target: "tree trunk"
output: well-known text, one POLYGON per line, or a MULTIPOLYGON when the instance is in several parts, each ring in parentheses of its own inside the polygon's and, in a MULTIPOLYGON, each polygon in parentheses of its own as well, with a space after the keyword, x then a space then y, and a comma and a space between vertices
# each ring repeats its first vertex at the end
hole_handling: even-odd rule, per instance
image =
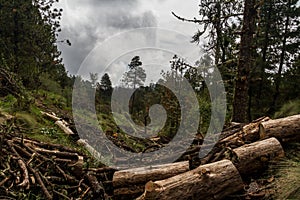
POLYGON ((270 26, 271 22, 271 14, 273 11, 273 4, 270 2, 268 2, 267 16, 265 25, 264 42, 262 52, 262 65, 260 68, 260 77, 261 79, 259 85, 258 96, 256 104, 259 106, 260 106, 260 99, 262 94, 262 90, 265 78, 265 70, 267 63, 267 52, 269 45, 270 40, 269 35, 270 26))
POLYGON ((164 180, 152 182, 153 181, 148 182, 145 187, 145 191, 143 195, 136 200, 156 199, 163 200, 169 200, 204 199, 209 199, 213 200, 217 199, 221 199, 225 197, 242 189, 243 187, 243 182, 241 178, 239 173, 231 161, 227 160, 223 160, 221 161, 201 166, 193 170, 164 180))
POLYGON ((240 49, 238 64, 237 75, 235 83, 235 89, 233 107, 233 116, 232 121, 237 122, 248 122, 248 99, 249 81, 249 77, 250 73, 253 63, 253 35, 255 32, 255 23, 256 13, 255 6, 256 0, 247 0, 244 4, 244 12, 243 16, 244 16, 242 32, 241 38, 240 49))
POLYGON ((265 140, 257 142, 242 146, 233 150, 235 158, 232 158, 232 159, 241 175, 248 175, 252 173, 255 173, 261 170, 265 167, 266 167, 269 162, 270 161, 284 156, 284 151, 279 141, 275 138, 270 138, 265 140))
POLYGON ((260 124, 259 128, 260 138, 266 138, 275 137, 279 140, 284 143, 287 142, 300 142, 300 115, 295 115, 293 116, 289 116, 289 117, 272 120, 267 121, 260 124))
MULTIPOLYGON (((290 17, 288 13, 285 23, 285 27, 283 35, 282 48, 280 56, 280 59, 279 68, 275 78, 275 92, 273 98, 272 104, 270 108, 269 114, 273 114, 276 109, 276 104, 280 93, 279 88, 280 90, 281 78, 283 68, 286 50, 287 37, 288 37, 287 35, 289 31, 289 29, 290 17)), ((288 10, 290 10, 291 5, 291 1, 289 0, 288 3, 288 10)))

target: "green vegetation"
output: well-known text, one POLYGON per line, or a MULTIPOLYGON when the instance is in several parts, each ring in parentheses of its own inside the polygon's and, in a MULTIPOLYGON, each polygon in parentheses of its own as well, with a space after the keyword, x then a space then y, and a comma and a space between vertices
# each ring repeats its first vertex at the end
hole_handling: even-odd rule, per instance
POLYGON ((270 199, 299 199, 300 195, 300 188, 299 184, 300 180, 300 154, 299 156, 300 144, 290 144, 289 147, 286 147, 286 157, 280 161, 272 165, 267 172, 267 176, 271 177, 271 182, 266 186, 275 191, 271 191, 270 199))

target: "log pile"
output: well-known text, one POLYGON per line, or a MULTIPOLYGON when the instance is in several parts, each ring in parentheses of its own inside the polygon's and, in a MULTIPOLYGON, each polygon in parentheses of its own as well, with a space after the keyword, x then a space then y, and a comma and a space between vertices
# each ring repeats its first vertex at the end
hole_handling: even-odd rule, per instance
MULTIPOLYGON (((109 167, 97 168, 91 168, 86 165, 87 156, 75 150, 59 145, 44 143, 11 135, 4 131, 0 131, 0 154, 0 196, 14 197, 15 191, 41 191, 45 199, 130 199, 137 198, 138 200, 155 199, 221 199, 245 188, 244 181, 250 174, 260 172, 270 163, 284 156, 283 144, 290 142, 299 142, 300 126, 300 114, 282 119, 272 120, 268 118, 262 118, 249 124, 238 124, 222 132, 219 140, 212 150, 206 157, 199 159, 198 155, 201 148, 200 141, 196 142, 174 163, 130 169, 118 170, 109 167)), ((71 135, 67 125, 57 123, 67 135, 71 135)), ((63 121, 54 115, 45 115, 57 121, 63 121)), ((78 140, 77 142, 91 148, 85 141, 78 140)), ((255 195, 256 190, 252 190, 248 193, 255 195)))
MULTIPOLYGON (((165 179, 155 177, 146 183, 144 189, 144 193, 136 199, 142 200, 151 199, 220 199, 239 190, 243 189, 244 185, 242 180, 253 174, 261 172, 267 167, 269 163, 278 160, 284 156, 284 151, 280 142, 300 142, 299 138, 300 132, 300 114, 282 119, 272 120, 267 117, 261 118, 249 124, 242 125, 238 124, 228 129, 221 133, 220 139, 210 153, 204 158, 197 160, 201 146, 198 141, 193 143, 197 145, 193 145, 179 160, 190 160, 190 166, 193 170, 165 179), (292 127, 294 130, 282 131, 283 127, 292 127), (272 127, 275 131, 266 131, 267 127, 272 127), (262 131, 267 132, 267 134, 262 134, 262 131), (286 138, 293 138, 293 140, 289 140, 286 138)), ((140 169, 130 169, 131 175, 127 174, 128 179, 140 169)), ((253 189, 248 193, 255 196, 253 189)), ((133 189, 137 184, 129 184, 133 189)), ((131 190, 131 195, 138 195, 131 190)), ((167 167, 161 171, 169 171, 167 167)))

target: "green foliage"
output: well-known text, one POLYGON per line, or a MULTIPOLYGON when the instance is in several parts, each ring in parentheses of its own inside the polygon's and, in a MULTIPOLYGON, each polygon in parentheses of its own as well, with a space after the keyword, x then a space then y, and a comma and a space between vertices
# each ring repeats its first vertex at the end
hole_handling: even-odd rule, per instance
POLYGON ((61 62, 60 53, 57 48, 57 40, 58 32, 60 32, 60 26, 59 21, 62 14, 62 9, 58 9, 52 7, 56 0, 48 0, 44 1, 40 0, 20 0, 12 1, 0 0, 0 22, 1 26, 0 37, 0 52, 2 52, 0 63, 0 65, 6 64, 11 72, 17 74, 25 87, 34 89, 38 87, 40 82, 38 77, 42 73, 47 73, 52 75, 50 76, 62 85, 67 78, 67 74, 61 62))
MULTIPOLYGON (((61 92, 57 93, 52 92, 48 91, 40 90, 39 89, 38 94, 42 99, 44 105, 49 106, 53 106, 62 109, 67 109, 67 99, 63 96, 62 96, 61 92)), ((65 93, 64 95, 66 95, 65 93)))
POLYGON ((30 130, 32 132, 36 132, 36 128, 37 128, 41 125, 38 122, 38 121, 37 117, 29 113, 23 112, 17 112, 15 116, 16 116, 16 125, 20 127, 21 127, 26 130, 30 130))
POLYGON ((40 87, 40 89, 54 93, 58 94, 62 94, 61 87, 58 82, 52 79, 48 73, 43 73, 39 76, 39 80, 41 84, 40 87))
POLYGON ((300 100, 295 100, 284 104, 280 109, 280 110, 275 113, 274 118, 281 118, 293 115, 300 114, 300 100))
POLYGON ((5 97, 1 98, 0 102, 0 106, 1 110, 5 111, 6 112, 13 112, 15 107, 17 104, 17 99, 12 95, 10 94, 5 97))

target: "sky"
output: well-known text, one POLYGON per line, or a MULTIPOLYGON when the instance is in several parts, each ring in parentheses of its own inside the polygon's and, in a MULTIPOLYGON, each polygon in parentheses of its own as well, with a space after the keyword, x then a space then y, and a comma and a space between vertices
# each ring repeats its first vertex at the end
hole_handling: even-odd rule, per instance
POLYGON ((191 59, 193 63, 195 58, 201 54, 199 46, 195 44, 190 43, 192 35, 197 31, 199 25, 193 23, 183 22, 175 18, 171 13, 172 11, 181 16, 187 18, 198 17, 198 1, 166 0, 61 0, 56 6, 64 9, 61 24, 62 31, 59 36, 59 40, 69 39, 72 44, 71 46, 61 43, 58 44, 62 54, 63 61, 67 70, 71 74, 78 74, 86 77, 90 73, 98 73, 100 76, 106 72, 111 76, 113 82, 119 81, 126 70, 131 59, 136 55, 140 56, 147 74, 147 82, 156 81, 162 69, 166 69, 170 60, 175 53, 187 59, 191 59))

